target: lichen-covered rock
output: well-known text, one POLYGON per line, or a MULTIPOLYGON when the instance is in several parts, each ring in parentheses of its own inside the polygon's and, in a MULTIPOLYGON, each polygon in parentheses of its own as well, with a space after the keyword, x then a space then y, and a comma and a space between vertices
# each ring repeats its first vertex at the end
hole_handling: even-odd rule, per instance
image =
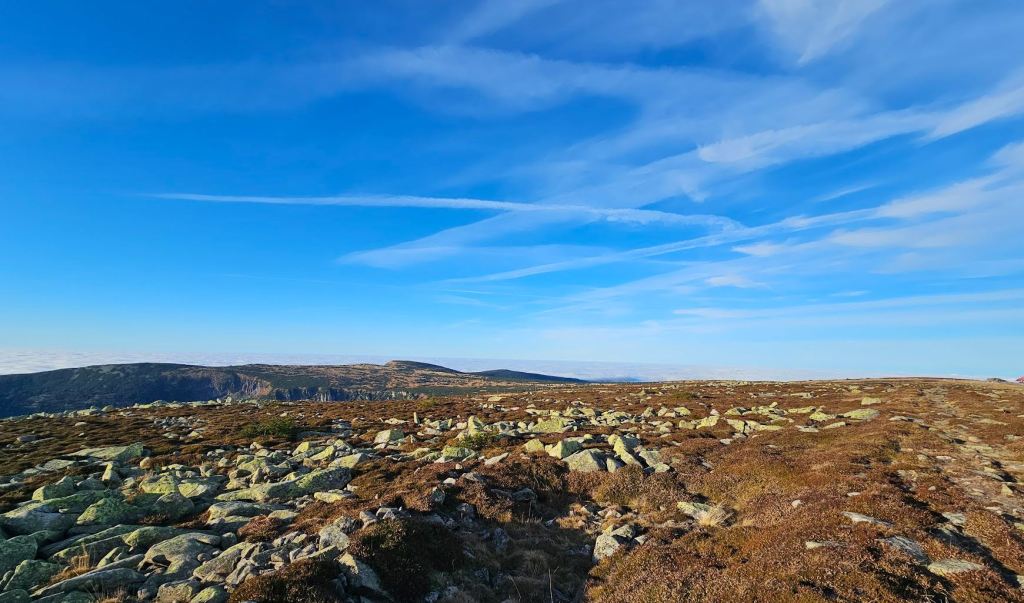
POLYGON ((697 421, 694 427, 695 429, 710 428, 715 427, 719 421, 720 417, 717 415, 710 415, 704 418, 697 421))
POLYGON ((158 603, 189 603, 199 591, 202 586, 196 580, 180 580, 162 584, 159 588, 155 600, 158 603))
POLYGON ((331 461, 330 466, 333 467, 353 468, 372 459, 373 457, 364 453, 356 453, 354 454, 346 455, 331 461))
POLYGON ((156 566, 165 568, 163 574, 164 582, 176 579, 183 579, 189 577, 203 562, 199 560, 201 554, 212 556, 221 540, 219 536, 195 532, 180 535, 161 542, 149 548, 143 560, 143 566, 156 566))
POLYGON ((383 430, 377 433, 374 439, 374 444, 388 444, 395 441, 403 439, 405 436, 404 432, 400 429, 386 429, 388 430, 383 430))
POLYGON ((575 453, 564 459, 571 471, 590 472, 605 471, 607 466, 605 459, 605 455, 598 451, 591 449, 587 449, 575 453))
POLYGON ((320 548, 335 547, 341 551, 347 550, 350 540, 347 534, 352 531, 352 523, 347 517, 326 526, 319 531, 320 544, 320 548))
POLYGON ((204 582, 223 582, 234 570, 243 557, 247 557, 252 550, 258 548, 257 544, 246 542, 240 542, 224 550, 221 554, 197 567, 193 573, 194 577, 204 582))
POLYGON ((84 449, 74 453, 74 456, 87 457, 105 461, 110 461, 118 463, 124 463, 143 456, 145 452, 144 447, 142 443, 135 443, 127 446, 119 446, 95 448, 84 449))
POLYGON ((60 565, 34 559, 26 559, 17 565, 9 581, 3 586, 4 590, 23 590, 30 591, 46 583, 60 571, 60 565))
POLYGON ((681 501, 677 503, 677 508, 683 513, 693 518, 697 518, 704 514, 708 513, 712 508, 712 506, 704 503, 685 501, 681 501))
POLYGON ((867 408, 861 408, 846 412, 841 415, 844 418, 859 420, 870 420, 878 417, 880 413, 877 409, 867 408))
POLYGON ((104 525, 115 525, 133 523, 139 520, 143 515, 143 511, 118 497, 110 496, 102 499, 86 508, 77 519, 77 525, 84 525, 97 524, 104 525))
POLYGON ((540 421, 534 426, 533 431, 540 433, 557 433, 566 431, 571 424, 570 420, 560 417, 553 417, 540 421))
POLYGON ((346 468, 339 467, 315 471, 291 480, 258 485, 245 489, 226 493, 217 497, 221 501, 233 501, 246 500, 264 502, 277 499, 292 499, 319 491, 342 489, 351 479, 351 471, 346 468))
POLYGON ((173 527, 161 526, 146 526, 133 529, 129 532, 122 535, 119 538, 125 545, 133 549, 140 550, 144 550, 160 542, 188 533, 188 530, 173 527))
POLYGON ((202 589, 189 603, 225 603, 228 599, 228 594, 224 587, 218 585, 215 585, 202 589))
POLYGON ((361 590, 386 596, 386 593, 381 585, 380 579, 374 570, 368 565, 352 556, 351 554, 347 553, 338 558, 338 561, 342 566, 351 585, 357 590, 361 590))
POLYGON ((242 517, 253 517, 266 514, 278 508, 272 505, 262 504, 253 502, 243 501, 223 501, 212 504, 207 510, 208 521, 212 521, 231 516, 242 517))
POLYGON ((475 451, 469 448, 458 446, 447 446, 442 449, 441 455, 444 459, 455 460, 464 460, 473 457, 476 453, 475 451))
POLYGON ((6 540, 0 541, 0 576, 2 576, 7 572, 14 569, 24 561, 34 558, 38 548, 38 544, 34 537, 28 536, 19 536, 6 540))
POLYGON ((125 568, 94 570, 45 587, 33 593, 33 597, 42 597, 58 593, 67 593, 73 591, 106 592, 114 592, 120 589, 126 589, 131 586, 140 583, 145 579, 145 575, 137 571, 125 568))
POLYGON ((32 500, 41 501, 60 498, 69 496, 75 493, 75 482, 72 478, 68 476, 52 484, 45 485, 38 488, 33 492, 32 500))
POLYGON ((546 452, 551 456, 557 459, 564 459, 572 454, 581 450, 582 446, 577 440, 562 440, 545 448, 546 452))
POLYGON ((596 538, 592 556, 593 560, 597 562, 613 555, 629 542, 628 538, 610 533, 603 533, 596 538))
POLYGON ((150 512, 155 515, 164 517, 169 521, 177 521, 191 515, 195 512, 195 505, 190 499, 177 492, 173 492, 162 496, 155 501, 150 508, 150 512))
POLYGON ((0 603, 30 603, 31 597, 29 593, 22 589, 11 589, 0 594, 0 603))
POLYGON ((922 564, 928 564, 929 558, 921 545, 917 542, 909 538, 902 536, 893 536, 888 538, 878 539, 882 543, 897 550, 901 551, 909 556, 916 562, 922 564))
POLYGON ((0 527, 9 533, 25 535, 45 531, 62 534, 75 523, 75 516, 62 514, 48 504, 37 503, 24 506, 0 515, 0 527))
POLYGON ((985 568, 982 565, 964 560, 952 559, 947 559, 934 562, 927 565, 927 569, 933 573, 942 576, 947 576, 962 573, 981 570, 985 568))

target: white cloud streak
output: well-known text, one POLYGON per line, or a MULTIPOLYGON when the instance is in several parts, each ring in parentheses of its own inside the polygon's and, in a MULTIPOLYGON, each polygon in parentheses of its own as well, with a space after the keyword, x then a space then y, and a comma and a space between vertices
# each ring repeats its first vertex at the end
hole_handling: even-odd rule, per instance
POLYGON ((217 195, 189 193, 159 193, 148 196, 160 199, 217 203, 241 203, 283 205, 416 208, 495 211, 500 212, 575 214, 615 222, 641 224, 661 224, 679 226, 699 226, 723 230, 729 230, 742 227, 736 222, 726 217, 703 214, 680 214, 646 209, 592 207, 583 205, 527 203, 464 198, 430 197, 402 195, 358 195, 306 197, 217 195))

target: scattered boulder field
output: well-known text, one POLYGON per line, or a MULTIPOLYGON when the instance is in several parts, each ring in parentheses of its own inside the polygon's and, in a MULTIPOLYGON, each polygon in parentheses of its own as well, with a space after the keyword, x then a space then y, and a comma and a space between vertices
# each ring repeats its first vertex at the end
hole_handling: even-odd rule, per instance
POLYGON ((912 601, 1024 601, 1024 387, 1012 383, 927 379, 796 382, 693 381, 646 384, 528 384, 504 393, 472 392, 404 400, 163 402, 29 415, 0 421, 0 603, 157 601, 163 603, 443 602, 912 601))

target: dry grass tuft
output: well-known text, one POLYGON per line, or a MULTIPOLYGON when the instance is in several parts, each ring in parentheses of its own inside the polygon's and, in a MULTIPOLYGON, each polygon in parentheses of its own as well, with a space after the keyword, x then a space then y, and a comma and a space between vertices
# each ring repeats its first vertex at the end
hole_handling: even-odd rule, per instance
POLYGON ((675 508, 676 503, 684 498, 686 492, 675 474, 667 473, 646 474, 640 466, 628 465, 615 472, 607 475, 594 491, 594 498, 603 503, 628 507, 639 510, 650 511, 666 508, 675 508))
POLYGON ((121 587, 110 593, 105 593, 94 596, 96 603, 127 603, 133 600, 133 598, 126 588, 121 587))
POLYGON ((733 517, 733 512, 723 505, 718 504, 713 506, 706 510, 702 510, 695 513, 695 518, 699 526, 708 527, 721 527, 726 525, 733 517))
POLYGON ((89 554, 84 552, 69 559, 66 567, 56 574, 50 579, 49 584, 54 584, 86 573, 90 571, 94 568, 94 564, 89 554))

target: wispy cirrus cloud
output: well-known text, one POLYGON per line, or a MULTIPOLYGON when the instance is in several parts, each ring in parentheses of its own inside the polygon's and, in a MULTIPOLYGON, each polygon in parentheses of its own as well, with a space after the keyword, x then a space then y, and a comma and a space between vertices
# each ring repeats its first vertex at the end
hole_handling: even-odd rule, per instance
POLYGON ((830 1, 808 0, 759 0, 760 9, 771 21, 774 32, 786 47, 794 53, 798 64, 806 64, 824 55, 853 36, 863 21, 887 5, 890 0, 836 0, 830 1))
POLYGON ((1024 114, 1024 72, 1018 72, 1008 77, 994 89, 976 98, 961 104, 945 114, 928 133, 927 138, 934 140, 944 138, 988 123, 1024 114))
POLYGON ((643 224, 660 224, 680 226, 699 226, 727 230, 742 227, 735 221, 725 217, 706 214, 681 214, 655 210, 631 208, 598 207, 583 205, 528 203, 467 198, 430 197, 403 195, 354 195, 307 197, 224 195, 216 195, 189 193, 156 193, 148 196, 160 199, 217 203, 245 203, 279 205, 292 205, 409 208, 421 208, 494 211, 498 212, 576 214, 591 218, 617 222, 643 224))

